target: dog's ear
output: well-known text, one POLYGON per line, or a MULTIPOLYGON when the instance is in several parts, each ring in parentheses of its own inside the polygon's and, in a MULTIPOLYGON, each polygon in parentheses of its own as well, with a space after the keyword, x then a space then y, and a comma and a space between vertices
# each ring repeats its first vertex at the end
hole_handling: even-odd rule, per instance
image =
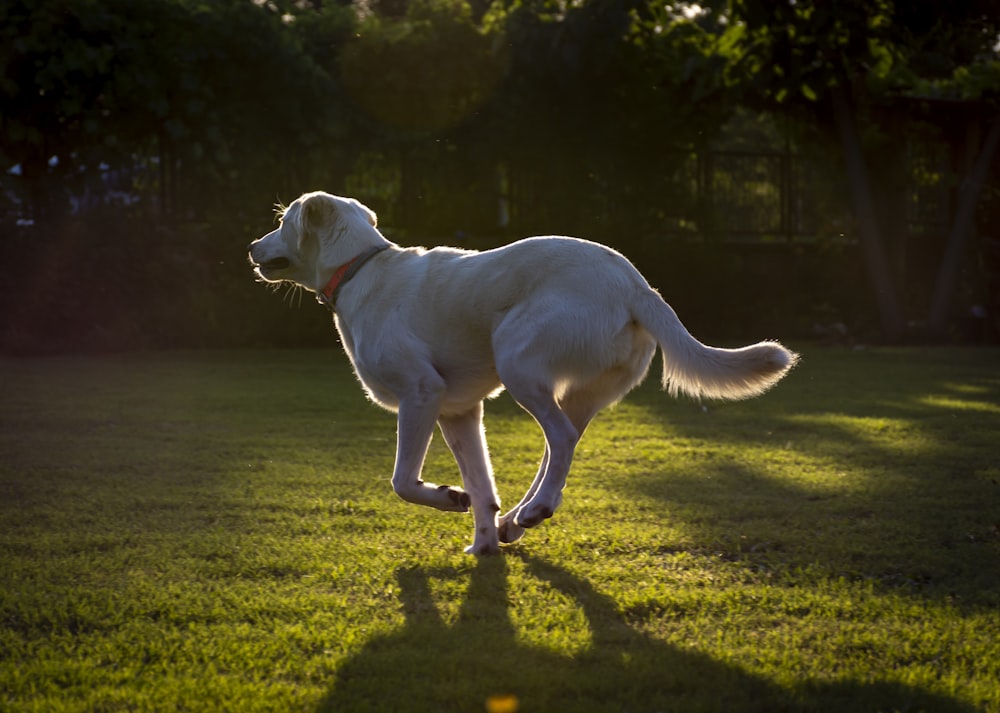
POLYGON ((300 239, 307 233, 316 233, 324 226, 330 224, 332 217, 336 210, 335 201, 328 195, 321 193, 313 193, 302 198, 300 208, 300 222, 301 226, 300 239))
POLYGON ((375 212, 356 199, 352 198, 348 198, 347 200, 349 204, 356 208, 368 223, 373 227, 377 227, 377 217, 375 212))
POLYGON ((375 212, 363 204, 359 202, 356 203, 365 214, 368 220, 372 227, 377 227, 377 216, 375 212))

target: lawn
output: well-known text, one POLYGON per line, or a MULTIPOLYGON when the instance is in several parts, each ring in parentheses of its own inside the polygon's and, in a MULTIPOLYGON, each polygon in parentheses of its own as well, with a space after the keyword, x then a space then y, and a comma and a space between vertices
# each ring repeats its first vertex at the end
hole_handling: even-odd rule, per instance
MULTIPOLYGON (((366 403, 343 357, 334 350, 159 353, 107 357, 0 361, 0 710, 11 711, 734 711, 1000 711, 1000 350, 947 348, 839 350, 803 346, 803 363, 771 393, 750 402, 720 404, 668 399, 653 378, 618 407, 599 416, 581 443, 560 511, 498 557, 479 559, 461 553, 472 536, 471 516, 440 513, 401 502, 390 490, 395 418, 366 403)), ((487 424, 501 495, 508 505, 520 499, 541 454, 541 436, 532 420, 504 395, 487 405, 487 424)), ((438 436, 427 459, 427 480, 455 484, 458 470, 438 436)))

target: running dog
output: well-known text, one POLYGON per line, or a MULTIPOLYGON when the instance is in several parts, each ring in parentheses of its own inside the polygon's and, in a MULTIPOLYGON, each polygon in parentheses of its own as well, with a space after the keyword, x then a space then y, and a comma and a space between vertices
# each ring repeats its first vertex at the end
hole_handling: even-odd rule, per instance
POLYGON ((447 511, 474 512, 475 535, 467 553, 492 554, 553 515, 560 503, 576 445, 593 417, 603 408, 619 401, 645 378, 658 346, 663 358, 662 385, 672 395, 683 393, 695 398, 742 399, 760 394, 780 380, 797 362, 798 356, 775 341, 766 341, 734 350, 706 346, 690 335, 671 308, 625 257, 607 246, 568 237, 532 237, 486 252, 448 248, 402 248, 381 235, 374 212, 354 199, 316 192, 305 194, 283 210, 279 227, 249 245, 249 259, 258 277, 265 282, 290 282, 309 290, 334 313, 336 327, 356 373, 371 400, 398 414, 397 449, 391 486, 403 500, 447 511), (537 475, 521 501, 502 516, 482 423, 483 401, 505 389, 537 422, 544 433, 545 449, 537 475), (459 466, 465 489, 422 481, 421 470, 436 423, 459 466))

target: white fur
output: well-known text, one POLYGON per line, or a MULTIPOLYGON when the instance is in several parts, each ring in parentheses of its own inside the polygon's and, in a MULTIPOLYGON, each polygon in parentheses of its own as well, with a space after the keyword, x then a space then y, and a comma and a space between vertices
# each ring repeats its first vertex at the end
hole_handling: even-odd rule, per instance
POLYGON ((762 393, 786 374, 799 357, 774 341, 731 350, 705 346, 689 334, 670 307, 622 255, 603 245, 566 237, 535 237, 482 253, 450 248, 402 248, 386 240, 376 228, 375 214, 355 200, 311 192, 288 206, 279 228, 251 244, 250 258, 260 276, 268 282, 290 281, 318 293, 339 267, 372 246, 389 246, 366 263, 341 290, 336 307, 336 325, 360 381, 373 401, 398 413, 397 455, 392 481, 395 492, 408 501, 453 511, 473 510, 476 530, 470 553, 496 553, 500 541, 512 542, 554 513, 559 503, 576 444, 596 412, 619 400, 645 377, 657 345, 663 352, 663 386, 672 394, 684 393, 696 398, 741 399, 762 393), (483 400, 505 388, 537 421, 545 435, 545 453, 534 481, 521 501, 502 517, 482 426, 483 400), (419 477, 436 422, 459 465, 466 490, 423 482, 419 477))

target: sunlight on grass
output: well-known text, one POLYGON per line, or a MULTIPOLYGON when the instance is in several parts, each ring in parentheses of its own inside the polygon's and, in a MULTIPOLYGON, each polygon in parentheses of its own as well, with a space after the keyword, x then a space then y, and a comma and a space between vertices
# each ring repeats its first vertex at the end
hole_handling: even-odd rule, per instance
MULTIPOLYGON (((801 366, 773 392, 753 402, 705 405, 668 398, 651 382, 595 421, 580 444, 560 511, 499 557, 477 560, 461 553, 471 536, 471 517, 416 508, 391 493, 395 419, 366 403, 343 359, 324 351, 175 354, 0 362, 0 578, 0 709, 22 711, 161 710, 484 711, 488 701, 517 701, 521 711, 1000 711, 1000 471, 997 466, 1000 392, 996 350, 808 350, 801 366)), ((486 422, 501 495, 509 506, 531 481, 542 451, 541 433, 506 395, 488 404, 486 422)), ((457 483, 456 463, 438 436, 427 455, 426 479, 457 483)))
MULTIPOLYGON (((841 431, 839 438, 846 440, 859 440, 871 447, 885 450, 911 453, 934 450, 935 444, 913 419, 878 417, 864 417, 833 413, 827 414, 800 414, 787 417, 789 423, 809 428, 819 433, 826 431, 841 431)), ((828 433, 822 437, 829 437, 828 433)))
POLYGON ((941 386, 951 392, 966 395, 979 396, 989 398, 995 395, 997 387, 1000 383, 1000 377, 993 379, 981 379, 982 383, 969 383, 947 382, 942 383, 941 386))
POLYGON ((992 403, 983 401, 964 399, 958 399, 951 396, 943 395, 928 395, 918 400, 923 405, 957 411, 974 411, 995 414, 1000 414, 1000 404, 992 403))

